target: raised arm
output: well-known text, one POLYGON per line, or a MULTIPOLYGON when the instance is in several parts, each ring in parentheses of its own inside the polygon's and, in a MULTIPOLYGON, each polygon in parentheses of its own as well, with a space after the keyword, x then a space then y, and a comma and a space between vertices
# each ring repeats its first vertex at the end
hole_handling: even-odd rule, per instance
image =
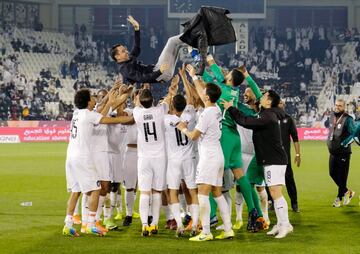
POLYGON ((139 56, 141 51, 140 44, 140 27, 138 22, 130 15, 129 15, 127 19, 132 25, 134 29, 134 44, 133 48, 130 53, 131 56, 137 57, 139 56))
POLYGON ((189 75, 192 79, 196 89, 197 93, 200 97, 200 98, 205 105, 205 95, 204 91, 206 87, 204 82, 196 76, 196 71, 194 67, 192 65, 188 64, 186 67, 186 69, 189 75))
POLYGON ((163 103, 169 104, 168 105, 170 109, 171 107, 171 101, 172 99, 176 94, 178 90, 179 79, 179 75, 175 75, 172 80, 168 90, 168 93, 164 99, 163 103))
POLYGON ((221 69, 216 63, 212 55, 208 55, 206 61, 207 59, 207 62, 210 67, 210 69, 217 81, 217 82, 222 83, 225 81, 225 78, 223 73, 221 69))
POLYGON ((248 85, 255 95, 257 101, 258 100, 262 97, 262 94, 257 84, 256 83, 249 74, 244 65, 239 68, 240 70, 243 74, 248 84, 248 85))

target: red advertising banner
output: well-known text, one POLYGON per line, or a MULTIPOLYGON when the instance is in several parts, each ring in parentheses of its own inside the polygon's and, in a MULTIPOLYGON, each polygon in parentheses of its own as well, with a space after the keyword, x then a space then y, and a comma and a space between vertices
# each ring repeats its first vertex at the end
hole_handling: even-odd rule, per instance
POLYGON ((67 142, 69 139, 70 131, 70 127, 27 127, 23 128, 15 127, 0 127, 0 143, 8 143, 31 142, 54 142, 63 141, 67 142))
MULTIPOLYGON (((1 122, 0 126, 0 143, 8 143, 31 142, 56 142, 60 141, 64 142, 68 142, 70 133, 70 122, 66 121, 8 121, 6 122, 1 122)), ((328 129, 324 128, 297 128, 298 132, 299 140, 326 140, 328 135, 328 129)))
POLYGON ((329 134, 329 130, 326 128, 297 128, 299 140, 327 140, 328 134, 329 134))

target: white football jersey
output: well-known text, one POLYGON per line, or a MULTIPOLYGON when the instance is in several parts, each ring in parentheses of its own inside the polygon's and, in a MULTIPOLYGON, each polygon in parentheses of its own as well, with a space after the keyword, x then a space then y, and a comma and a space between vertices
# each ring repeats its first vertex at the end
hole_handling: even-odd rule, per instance
POLYGON ((244 153, 254 155, 255 153, 253 141, 252 137, 253 133, 253 130, 249 129, 247 129, 239 125, 237 125, 237 129, 239 133, 241 141, 241 152, 244 153))
POLYGON ((154 107, 147 108, 135 107, 133 111, 133 116, 135 120, 137 128, 137 133, 138 157, 148 158, 165 156, 165 141, 164 120, 164 116, 168 111, 168 105, 164 103, 154 107))
POLYGON ((193 108, 186 108, 180 117, 175 115, 171 115, 167 114, 164 118, 165 130, 165 135, 167 147, 167 153, 168 159, 179 159, 179 160, 191 158, 195 156, 194 151, 194 142, 191 140, 184 134, 175 127, 180 121, 188 123, 188 129, 191 130, 195 127, 196 114, 193 108))
MULTIPOLYGON (((137 129, 136 124, 132 124, 134 125, 126 125, 126 138, 124 143, 125 145, 130 144, 137 144, 137 129)), ((124 111, 128 113, 129 117, 130 116, 132 115, 133 109, 127 108, 124 111)))
POLYGON ((71 130, 68 148, 67 151, 67 157, 83 157, 90 156, 90 150, 93 143, 92 138, 93 132, 95 125, 98 125, 100 121, 103 116, 101 114, 94 111, 90 111, 87 109, 76 109, 73 114, 71 125, 71 130))
POLYGON ((125 141, 127 133, 127 129, 126 125, 118 124, 109 124, 107 129, 108 131, 107 138, 108 136, 108 144, 109 152, 116 153, 118 153, 122 152, 123 145, 125 141))
POLYGON ((220 141, 221 135, 221 131, 222 123, 221 125, 222 118, 222 114, 220 108, 216 104, 216 106, 207 107, 201 114, 195 128, 201 132, 201 136, 199 140, 199 150, 206 149, 217 148, 215 149, 221 148, 220 141))

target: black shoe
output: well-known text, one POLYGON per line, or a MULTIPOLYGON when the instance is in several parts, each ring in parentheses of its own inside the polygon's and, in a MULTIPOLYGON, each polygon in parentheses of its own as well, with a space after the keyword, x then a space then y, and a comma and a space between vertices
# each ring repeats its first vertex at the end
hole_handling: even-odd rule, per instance
POLYGON ((185 228, 189 223, 191 220, 191 216, 187 214, 186 214, 184 218, 183 223, 183 224, 185 228))
POLYGON ((247 230, 251 232, 258 232, 259 230, 257 226, 257 225, 256 221, 258 217, 258 213, 255 207, 249 214, 248 217, 248 221, 247 230))
POLYGON ((126 216, 123 222, 123 226, 130 226, 132 222, 132 216, 126 216))
POLYGON ((153 218, 153 216, 148 216, 148 224, 149 226, 152 222, 153 218))
POLYGON ((298 204, 296 203, 292 204, 291 205, 293 212, 298 213, 300 213, 300 211, 298 207, 298 204))

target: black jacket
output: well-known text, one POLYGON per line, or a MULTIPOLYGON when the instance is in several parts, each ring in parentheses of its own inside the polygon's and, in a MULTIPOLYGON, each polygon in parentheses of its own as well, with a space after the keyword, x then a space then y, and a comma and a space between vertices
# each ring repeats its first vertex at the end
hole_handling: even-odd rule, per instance
POLYGON ((141 51, 140 46, 140 31, 135 31, 135 41, 134 46, 130 54, 130 59, 127 61, 119 64, 119 71, 123 77, 123 82, 128 83, 132 83, 136 82, 143 83, 157 83, 156 78, 158 78, 161 74, 160 70, 154 72, 154 65, 146 65, 136 59, 140 54, 141 51))
POLYGON ((246 116, 240 111, 234 107, 230 107, 228 110, 232 118, 240 125, 246 128, 253 130, 253 141, 255 149, 255 152, 258 164, 263 165, 287 165, 287 158, 282 142, 281 137, 280 122, 285 116, 284 111, 279 108, 262 109, 257 117, 246 116))
POLYGON ((221 45, 237 41, 234 29, 231 23, 231 19, 225 15, 230 13, 229 11, 223 8, 206 6, 202 6, 199 10, 197 14, 190 20, 181 25, 185 26, 184 27, 183 35, 180 38, 182 41, 195 48, 205 47, 215 45, 221 45))

